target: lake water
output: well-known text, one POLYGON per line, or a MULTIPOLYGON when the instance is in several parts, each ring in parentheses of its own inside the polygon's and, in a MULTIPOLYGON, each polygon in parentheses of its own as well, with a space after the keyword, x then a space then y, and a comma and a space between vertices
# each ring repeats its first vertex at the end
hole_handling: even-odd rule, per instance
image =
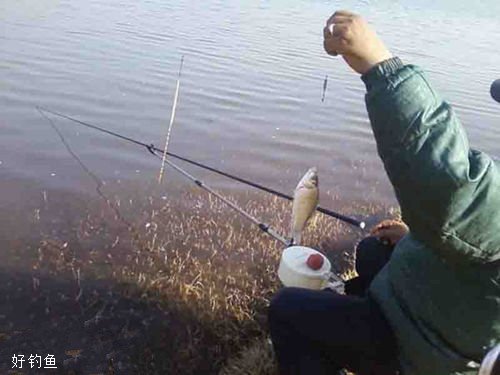
MULTIPOLYGON (((246 316, 260 321, 257 307, 264 304, 277 260, 272 241, 240 223, 201 192, 200 196, 182 190, 197 188, 169 168, 163 186, 155 185, 161 163, 144 149, 51 116, 67 145, 35 108, 42 106, 161 147, 165 141, 181 56, 185 57, 177 114, 169 150, 290 194, 308 167, 319 167, 322 206, 376 221, 396 201, 376 151, 365 109, 363 83, 340 59, 327 56, 322 49, 322 28, 339 2, 312 0, 241 1, 131 0, 0 0, 0 343, 0 372, 7 373, 14 353, 55 354, 58 366, 72 365, 68 353, 83 350, 82 373, 105 373, 112 358, 115 364, 135 364, 128 355, 144 352, 146 366, 165 360, 187 369, 160 371, 180 374, 211 373, 205 369, 218 367, 223 348, 242 349, 226 340, 234 334, 214 334, 226 324, 196 309, 233 311, 231 304, 253 306, 227 319, 233 333, 238 322, 255 336, 258 332, 246 316), (145 308, 146 278, 154 284, 171 273, 174 282, 157 306, 174 306, 173 311, 145 308), (112 211, 96 197, 96 178, 105 182, 104 192, 115 205, 112 211), (121 287, 124 280, 139 288, 140 297, 129 299, 121 287), (139 345, 160 333, 161 343, 154 353, 139 345), (324 76, 329 78, 325 102, 321 102, 324 76), (126 338, 135 330, 138 342, 126 338)), ((436 88, 454 105, 468 132, 473 146, 500 157, 500 106, 489 97, 490 82, 500 77, 500 1, 463 2, 450 0, 346 1, 341 6, 367 16, 393 52, 405 61, 424 66, 436 88)), ((288 204, 280 205, 242 185, 187 165, 182 165, 283 233, 289 226, 288 204)), ((360 233, 329 220, 314 220, 307 244, 327 252, 336 273, 348 270, 353 261, 352 248, 360 233)))
MULTIPOLYGON (((336 194, 343 199, 394 203, 393 194, 377 155, 364 104, 364 88, 359 78, 340 59, 327 56, 322 49, 322 26, 337 5, 328 1, 260 1, 70 0, 0 0, 0 184, 12 203, 26 201, 26 194, 20 194, 15 182, 36 186, 32 191, 55 188, 77 193, 94 191, 94 183, 69 154, 57 135, 34 107, 40 105, 159 146, 163 145, 171 110, 180 58, 185 57, 177 115, 169 150, 290 193, 304 171, 312 165, 319 168, 323 194, 336 194), (326 74, 329 78, 326 100, 321 102, 322 85, 326 74)), ((455 107, 467 130, 473 146, 500 157, 500 106, 489 97, 489 84, 500 76, 500 56, 498 52, 500 1, 487 0, 468 5, 453 1, 404 1, 344 1, 342 7, 363 14, 376 28, 393 52, 404 60, 424 67, 435 86, 455 107)), ((152 181, 157 175, 160 163, 143 149, 73 125, 67 121, 55 119, 71 148, 93 172, 105 181, 152 181)), ((190 168, 218 188, 235 193, 249 188, 190 168)), ((183 180, 172 171, 168 171, 167 179, 183 180)))

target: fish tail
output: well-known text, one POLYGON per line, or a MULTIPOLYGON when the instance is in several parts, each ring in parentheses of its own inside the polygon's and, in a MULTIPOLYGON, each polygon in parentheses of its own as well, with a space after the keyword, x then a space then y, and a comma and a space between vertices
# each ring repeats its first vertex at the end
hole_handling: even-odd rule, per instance
POLYGON ((292 232, 291 240, 291 244, 294 245, 300 245, 301 241, 301 236, 302 236, 300 231, 296 231, 292 232))

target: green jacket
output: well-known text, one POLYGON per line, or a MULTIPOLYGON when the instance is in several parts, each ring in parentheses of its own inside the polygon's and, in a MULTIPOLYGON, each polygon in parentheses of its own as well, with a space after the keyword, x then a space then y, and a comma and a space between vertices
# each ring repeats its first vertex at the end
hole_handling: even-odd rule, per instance
POLYGON ((500 341, 500 173, 494 162, 483 153, 470 149, 465 132, 451 107, 437 95, 420 69, 412 65, 404 66, 397 57, 379 65, 362 77, 367 87, 366 102, 379 153, 400 204, 403 218, 411 232, 397 244, 390 261, 370 285, 370 296, 377 301, 394 330, 400 348, 400 360, 404 375, 439 375, 467 373, 469 361, 480 362, 489 348, 500 341))

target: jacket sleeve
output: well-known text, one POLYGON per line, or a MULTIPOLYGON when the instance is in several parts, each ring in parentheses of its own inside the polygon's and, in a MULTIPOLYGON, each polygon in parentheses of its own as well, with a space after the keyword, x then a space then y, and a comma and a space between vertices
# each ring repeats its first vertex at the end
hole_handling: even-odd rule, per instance
POLYGON ((432 88, 421 70, 417 67, 403 64, 397 57, 376 66, 362 77, 367 87, 366 104, 378 150, 401 207, 403 218, 416 238, 445 257, 457 260, 470 259, 481 262, 497 261, 500 257, 500 177, 494 162, 486 154, 470 149, 465 132, 449 104, 442 100, 432 88))

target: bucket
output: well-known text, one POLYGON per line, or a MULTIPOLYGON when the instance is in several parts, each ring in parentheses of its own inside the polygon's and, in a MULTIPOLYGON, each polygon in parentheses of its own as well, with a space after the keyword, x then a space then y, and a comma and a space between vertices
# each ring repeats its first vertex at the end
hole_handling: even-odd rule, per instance
POLYGON ((343 288, 343 281, 331 272, 331 262, 322 254, 314 249, 302 246, 292 246, 287 248, 283 251, 278 270, 278 277, 285 287, 297 287, 315 290, 320 290, 326 288, 331 288, 338 291, 343 288), (309 267, 306 260, 313 254, 317 254, 323 258, 323 263, 321 267, 316 270, 309 267))

